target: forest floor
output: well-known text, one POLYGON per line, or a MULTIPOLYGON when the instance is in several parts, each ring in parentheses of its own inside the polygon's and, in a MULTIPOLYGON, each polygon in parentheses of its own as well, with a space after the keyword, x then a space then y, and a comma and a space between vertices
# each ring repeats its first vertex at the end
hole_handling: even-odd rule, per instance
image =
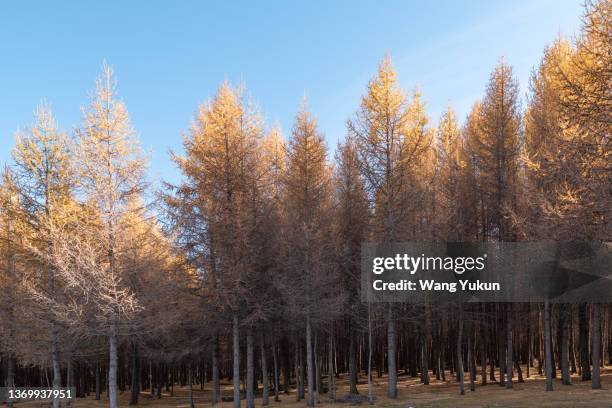
MULTIPOLYGON (((496 407, 541 408, 612 408, 612 367, 608 367, 602 371, 602 390, 592 390, 590 381, 582 382, 578 376, 572 376, 572 386, 564 386, 559 379, 554 379, 554 392, 545 392, 545 379, 541 376, 533 375, 523 383, 515 383, 512 391, 495 384, 483 386, 476 385, 476 392, 469 391, 469 375, 466 375, 465 395, 459 395, 459 385, 453 381, 437 381, 434 376, 428 386, 420 384, 419 379, 401 375, 398 384, 398 398, 393 400, 386 398, 386 377, 376 378, 374 382, 375 407, 402 408, 488 408, 496 407)), ((173 407, 178 408, 189 408, 188 399, 188 390, 183 387, 174 387, 174 396, 164 392, 161 399, 154 398, 149 392, 141 393, 139 406, 149 408, 173 407)), ((280 393, 281 402, 274 402, 274 396, 270 397, 270 408, 306 408, 305 400, 295 401, 295 389, 289 394, 280 393)), ((211 391, 208 384, 203 391, 199 386, 194 386, 193 394, 196 408, 211 405, 211 391)), ((108 402, 103 394, 102 400, 97 401, 90 397, 76 400, 71 406, 79 408, 104 408, 108 406, 108 402)), ((337 402, 333 405, 324 393, 317 407, 326 408, 340 408, 344 406, 369 405, 367 401, 361 403, 337 402)), ((222 383, 222 395, 231 401, 218 403, 216 408, 233 408, 231 400, 232 390, 230 383, 222 383)), ((337 380, 337 398, 341 399, 349 392, 345 375, 337 380)), ((120 394, 120 406, 128 407, 129 390, 120 394)), ((358 388, 363 397, 367 397, 367 383, 362 381, 358 388)), ((48 407, 48 404, 22 403, 17 407, 48 407)), ((257 396, 256 406, 261 407, 261 397, 257 396)), ((242 406, 246 405, 243 399, 242 406)))

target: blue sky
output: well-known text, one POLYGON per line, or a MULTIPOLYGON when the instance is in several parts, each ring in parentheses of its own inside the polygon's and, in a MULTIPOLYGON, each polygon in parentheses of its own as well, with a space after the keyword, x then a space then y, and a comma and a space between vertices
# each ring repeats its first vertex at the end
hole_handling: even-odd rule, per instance
POLYGON ((409 91, 418 84, 427 103, 429 116, 435 121, 450 101, 462 121, 474 101, 482 96, 489 74, 502 55, 514 68, 525 95, 530 72, 539 61, 544 47, 560 34, 571 37, 580 27, 581 2, 576 0, 454 1, 314 1, 208 1, 125 1, 3 2, 0 18, 0 164, 9 160, 16 129, 31 123, 35 106, 44 99, 50 103, 61 127, 70 131, 79 125, 81 106, 85 104, 104 59, 114 67, 121 97, 125 101, 142 145, 151 154, 150 177, 155 183, 163 178, 175 182, 181 177, 167 156, 170 149, 181 152, 181 136, 187 129, 198 105, 214 94, 221 81, 243 82, 269 124, 278 121, 287 135, 301 99, 305 93, 332 150, 345 134, 345 120, 354 112, 380 59, 387 53, 392 56, 403 88, 409 91))

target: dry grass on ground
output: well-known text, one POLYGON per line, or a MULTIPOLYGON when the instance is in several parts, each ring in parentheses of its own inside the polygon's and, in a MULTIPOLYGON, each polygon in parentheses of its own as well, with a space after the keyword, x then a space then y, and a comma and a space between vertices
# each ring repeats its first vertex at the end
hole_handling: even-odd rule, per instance
MULTIPOLYGON (((475 392, 470 392, 466 377, 466 394, 460 397, 458 384, 454 382, 444 382, 433 379, 430 385, 424 386, 416 379, 400 375, 398 387, 399 394, 396 400, 386 399, 386 377, 374 380, 375 407, 404 408, 486 408, 490 407, 563 408, 612 408, 612 367, 608 367, 602 373, 602 390, 592 390, 590 382, 581 382, 577 376, 572 377, 573 385, 564 387, 559 380, 555 380, 553 393, 544 391, 545 386, 544 379, 539 376, 533 376, 524 383, 519 384, 515 383, 513 390, 508 390, 496 384, 477 387, 475 392)), ((141 393, 139 406, 149 408, 173 407, 180 408, 188 408, 187 389, 175 387, 174 396, 164 393, 161 399, 154 398, 148 393, 141 393)), ((296 402, 293 389, 291 395, 281 394, 281 402, 274 402, 271 396, 270 408, 306 408, 305 401, 296 402)), ((194 398, 197 408, 211 405, 210 390, 207 386, 203 391, 197 385, 194 389, 194 398)), ((101 401, 96 401, 91 397, 78 400, 71 405, 80 408, 105 408, 108 403, 104 395, 101 401)), ((344 406, 354 406, 359 404, 339 403, 331 404, 324 393, 321 397, 321 408, 340 408, 344 406)), ((338 397, 344 396, 347 392, 346 379, 344 375, 338 382, 338 397)), ((120 397, 120 406, 128 407, 129 392, 124 392, 120 397)), ((223 384, 223 396, 231 397, 231 384, 223 384)), ((219 403, 216 408, 233 408, 232 401, 219 403)), ((367 384, 359 384, 359 390, 363 396, 367 395, 367 384)), ((39 403, 35 404, 19 404, 22 408, 44 405, 39 403)), ((256 401, 257 408, 262 405, 259 397, 256 401)), ((368 406, 367 401, 358 405, 368 406)), ((245 406, 244 399, 241 406, 245 406)))

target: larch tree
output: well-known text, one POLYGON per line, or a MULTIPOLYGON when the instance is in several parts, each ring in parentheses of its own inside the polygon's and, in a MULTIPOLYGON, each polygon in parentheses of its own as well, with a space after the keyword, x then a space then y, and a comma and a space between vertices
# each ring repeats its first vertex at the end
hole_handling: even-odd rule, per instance
POLYGON ((247 380, 246 384, 247 408, 254 408, 255 404, 256 378, 255 343, 258 338, 263 383, 262 398, 262 405, 269 405, 269 385, 264 330, 277 314, 280 296, 276 288, 269 283, 274 281, 280 266, 279 257, 281 244, 275 231, 280 221, 280 211, 279 192, 282 151, 283 147, 281 135, 278 130, 273 128, 264 138, 259 134, 253 146, 253 150, 247 153, 252 159, 248 161, 247 180, 244 208, 239 215, 245 235, 245 251, 243 257, 248 266, 242 284, 251 289, 244 297, 246 304, 243 323, 246 327, 246 340, 247 380))
POLYGON ((277 123, 266 134, 259 149, 258 170, 252 188, 253 239, 251 258, 253 259, 254 266, 249 285, 254 287, 256 295, 251 297, 251 307, 249 319, 254 327, 258 325, 261 376, 263 385, 262 396, 262 406, 269 405, 270 386, 269 375, 271 371, 274 384, 274 399, 279 402, 279 371, 276 347, 276 335, 271 335, 277 331, 276 321, 282 321, 282 295, 276 286, 268 283, 277 280, 277 274, 283 270, 282 255, 282 238, 277 232, 283 220, 282 216, 283 180, 286 168, 286 147, 280 127, 277 123), (269 346, 271 346, 273 365, 272 370, 268 367, 269 346))
MULTIPOLYGON (((478 180, 486 218, 481 221, 488 240, 507 241, 515 241, 517 236, 511 220, 516 207, 518 193, 519 159, 522 143, 522 119, 520 107, 518 82, 514 76, 511 67, 502 60, 492 72, 480 110, 479 137, 473 141, 475 163, 478 168, 478 180)), ((514 361, 512 339, 513 330, 512 323, 512 305, 500 305, 503 316, 500 320, 505 323, 499 333, 505 339, 499 343, 500 351, 504 365, 500 373, 500 384, 512 389, 514 361)))
POLYGON ((470 159, 467 140, 469 136, 466 131, 462 131, 456 119, 454 111, 450 106, 441 116, 437 131, 437 144, 436 148, 438 169, 437 193, 436 197, 437 207, 437 231, 438 238, 448 242, 461 242, 473 239, 475 235, 473 225, 478 218, 474 208, 477 208, 476 195, 473 190, 474 186, 473 167, 470 159))
MULTIPOLYGON (((560 241, 565 241, 577 238, 577 233, 580 226, 559 215, 564 213, 563 208, 567 208, 568 203, 564 196, 566 186, 573 183, 567 177, 571 174, 576 174, 578 162, 574 161, 574 155, 567 150, 567 145, 576 136, 573 128, 567 127, 560 108, 560 89, 553 73, 562 64, 566 67, 572 52, 570 44, 564 40, 559 40, 545 50, 542 62, 532 76, 530 84, 531 91, 528 108, 525 114, 525 144, 523 158, 526 170, 525 188, 532 203, 537 205, 524 205, 524 209, 517 211, 523 214, 521 225, 528 230, 527 236, 532 239, 554 239, 560 241)), ((559 321, 561 337, 560 357, 563 384, 570 384, 569 360, 568 305, 562 304, 559 313, 559 321)), ((588 347, 583 338, 581 347, 588 347)), ((552 375, 551 371, 547 370, 547 377, 552 375)), ((551 387, 553 379, 548 379, 551 387)), ((582 369, 585 369, 583 360, 582 369)))
POLYGON ((284 179, 283 200, 285 246, 283 259, 285 264, 282 290, 293 316, 303 319, 304 325, 299 325, 297 329, 305 329, 306 368, 307 388, 307 406, 315 406, 315 351, 313 347, 315 332, 320 324, 333 317, 339 298, 332 295, 335 278, 332 270, 331 259, 332 249, 329 244, 331 228, 332 180, 332 170, 327 161, 327 149, 323 138, 317 127, 316 118, 307 110, 305 100, 296 116, 291 136, 287 148, 287 168, 284 179))
MULTIPOLYGON (((364 312, 360 297, 361 244, 366 241, 367 237, 370 216, 365 188, 361 175, 356 144, 350 137, 337 148, 334 183, 336 191, 336 199, 334 231, 336 250, 336 260, 340 276, 340 286, 347 296, 346 318, 348 322, 349 350, 349 394, 358 394, 357 385, 358 378, 357 355, 358 334, 364 326, 364 312)), ((329 389, 333 388, 333 374, 330 370, 329 377, 329 389)), ((330 344, 333 344, 332 333, 330 333, 330 344)))
POLYGON ((475 159, 479 170, 479 183, 482 191, 487 218, 485 230, 488 238, 503 241, 508 241, 514 238, 510 216, 515 204, 521 142, 522 121, 520 107, 518 83, 513 75, 512 68, 502 60, 492 72, 480 110, 479 131, 479 138, 473 141, 475 159))
MULTIPOLYGON (((49 107, 42 104, 36 111, 34 125, 17 133, 15 146, 13 152, 15 189, 18 193, 21 210, 20 212, 30 233, 26 234, 30 256, 36 264, 36 269, 40 268, 42 279, 36 278, 30 280, 28 287, 38 294, 42 294, 53 302, 59 301, 61 291, 57 286, 54 268, 45 258, 37 256, 37 251, 47 255, 56 243, 48 237, 47 231, 56 218, 62 216, 61 209, 70 199, 74 183, 72 166, 70 142, 66 134, 60 131, 49 107)), ((53 388, 58 389, 61 385, 61 368, 60 345, 61 327, 51 310, 43 308, 39 310, 40 322, 47 322, 53 372, 53 388)), ((54 399, 53 403, 55 408, 59 407, 60 399, 54 399)))
MULTIPOLYGON (((19 228, 19 201, 17 192, 9 169, 5 167, 2 173, 2 179, 0 183, 0 266, 0 290, 4 293, 0 300, 0 308, 3 312, 0 316, 0 350, 2 354, 2 360, 6 361, 5 378, 5 387, 15 387, 17 351, 20 351, 18 346, 19 336, 16 316, 18 312, 18 294, 17 259, 21 244, 18 238, 19 228)), ((13 404, 10 400, 6 405, 12 408, 13 404)))
POLYGON ((131 206, 142 193, 145 185, 144 181, 145 159, 134 134, 125 105, 116 95, 116 84, 112 70, 108 65, 104 64, 89 105, 83 109, 83 125, 77 132, 77 146, 79 189, 86 198, 88 204, 94 207, 99 217, 97 238, 99 239, 99 248, 92 248, 90 244, 85 246, 84 256, 93 256, 98 249, 105 255, 94 265, 88 265, 86 270, 99 286, 94 288, 97 312, 100 328, 104 330, 109 342, 108 387, 109 395, 109 407, 114 408, 118 406, 117 394, 118 344, 119 336, 123 335, 124 327, 138 307, 136 298, 124 280, 126 265, 121 265, 120 258, 124 250, 120 238, 129 225, 132 214, 144 211, 142 206, 131 206))
MULTIPOLYGON (((428 240, 432 234, 431 221, 434 215, 432 182, 435 174, 435 156, 432 148, 433 134, 419 90, 414 91, 413 98, 409 101, 397 82, 397 75, 390 60, 387 56, 379 65, 378 74, 371 79, 358 111, 347 123, 349 135, 355 141, 358 158, 370 209, 374 215, 371 227, 371 239, 387 245, 404 240, 428 240)), ((396 325, 393 304, 387 306, 387 364, 389 377, 388 394, 390 398, 397 398, 396 325)), ((424 338, 428 329, 425 323, 424 338)), ((428 382, 427 377, 423 375, 423 381, 428 382)), ((427 362, 424 355, 421 362, 427 362)))
MULTIPOLYGON (((380 64, 377 75, 370 80, 366 94, 362 99, 360 107, 353 118, 347 122, 349 136, 355 141, 360 166, 370 207, 375 215, 372 224, 372 238, 386 244, 401 240, 404 232, 400 229, 408 215, 402 200, 405 192, 405 183, 410 163, 410 158, 404 149, 406 145, 405 141, 408 136, 407 125, 408 121, 406 96, 397 83, 397 75, 390 60, 387 56, 380 64)), ((388 386, 388 397, 397 398, 396 336, 395 321, 392 304, 389 304, 387 312, 387 348, 389 381, 388 386)))
MULTIPOLYGON (((225 83, 219 87, 216 97, 200 107, 188 136, 184 138, 186 157, 174 157, 177 164, 186 177, 187 182, 178 188, 182 196, 176 205, 188 207, 182 213, 187 216, 187 228, 199 228, 188 233, 185 242, 192 254, 190 258, 196 261, 195 266, 208 286, 207 296, 219 312, 231 315, 232 329, 234 407, 240 407, 240 320, 249 312, 244 284, 250 271, 248 262, 252 249, 252 221, 248 217, 254 192, 252 188, 258 174, 258 151, 261 145, 262 129, 259 117, 246 102, 240 90, 225 83)), ((213 367, 214 387, 218 399, 218 367, 213 367)), ((213 354, 217 352, 217 338, 214 334, 213 354)))
POLYGON ((435 195, 434 183, 437 169, 436 156, 434 146, 435 129, 430 126, 430 119, 426 111, 426 104, 418 87, 415 87, 406 109, 406 118, 405 137, 402 138, 401 155, 405 167, 402 172, 404 185, 401 191, 401 204, 407 217, 399 222, 405 223, 401 228, 404 240, 429 241, 433 239, 435 234, 435 220, 438 216, 434 201, 435 195))
MULTIPOLYGON (((570 214, 578 214, 587 228, 584 234, 590 239, 609 240, 612 233, 610 225, 610 215, 612 211, 610 184, 610 159, 612 154, 609 147, 612 130, 612 41, 612 2, 608 0, 586 2, 581 33, 576 42, 576 51, 570 61, 569 70, 560 65, 556 73, 560 83, 561 92, 560 106, 568 125, 576 129, 576 136, 569 145, 581 172, 568 175, 571 181, 581 183, 579 187, 571 182, 565 193, 568 198, 573 197, 575 201, 568 206, 570 214)), ((591 306, 592 378, 592 388, 596 389, 601 388, 600 370, 601 352, 601 305, 594 302, 591 306)))

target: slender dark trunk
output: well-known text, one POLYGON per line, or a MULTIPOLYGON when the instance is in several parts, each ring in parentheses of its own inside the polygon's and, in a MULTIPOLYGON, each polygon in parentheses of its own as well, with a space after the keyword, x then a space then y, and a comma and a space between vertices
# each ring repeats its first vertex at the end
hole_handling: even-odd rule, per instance
POLYGON ((240 397, 240 350, 239 327, 239 321, 237 313, 234 313, 233 318, 233 327, 232 331, 233 337, 233 404, 234 408, 240 408, 241 404, 240 397))
POLYGON ((157 389, 156 395, 157 399, 161 399, 162 397, 162 392, 164 369, 163 365, 161 363, 157 365, 157 374, 155 378, 156 380, 157 385, 156 389, 157 389))
POLYGON ((265 406, 269 405, 269 381, 267 363, 265 346, 265 342, 263 332, 263 328, 260 331, 260 347, 261 361, 262 383, 263 387, 262 396, 262 405, 265 406))
MULTIPOLYGON (((470 384, 469 382, 470 391, 475 391, 475 381, 476 373, 474 355, 472 340, 473 336, 472 332, 468 332, 467 335, 468 342, 467 347, 468 354, 467 358, 468 364, 468 368, 470 375, 470 384)), ((473 324, 470 324, 470 327, 473 327, 473 324)))
POLYGON ((512 312, 512 304, 507 304, 506 307, 506 345, 507 349, 506 354, 507 358, 506 363, 506 371, 507 375, 506 388, 511 390, 513 387, 513 370, 514 364, 513 341, 512 312))
POLYGON ((129 405, 134 405, 138 404, 139 397, 140 391, 140 362, 139 349, 137 340, 133 340, 132 361, 131 389, 129 405))
POLYGON ((321 377, 319 356, 318 347, 318 336, 315 332, 314 338, 313 353, 313 357, 314 367, 316 391, 315 396, 315 403, 320 405, 321 383, 321 377))
MULTIPOLYGON (((288 353, 284 352, 282 355, 282 368, 284 373, 283 378, 283 392, 288 395, 290 391, 291 375, 290 368, 290 363, 288 353)), ((281 349, 280 343, 278 349, 279 357, 281 357, 280 351, 281 349)), ((284 341, 281 343, 285 343, 284 341)))
POLYGON ((334 368, 333 353, 333 344, 334 346, 333 337, 333 323, 331 323, 330 328, 328 348, 328 389, 330 400, 335 403, 335 392, 334 377, 334 373, 333 366, 334 368))
POLYGON ((528 306, 528 327, 527 325, 528 332, 527 336, 528 346, 528 356, 526 368, 526 377, 529 378, 530 376, 531 367, 533 362, 533 338, 532 315, 532 307, 530 303, 528 306))
MULTIPOLYGON (((486 366, 487 362, 486 360, 485 337, 485 332, 482 322, 479 326, 480 337, 479 346, 480 361, 481 369, 481 385, 487 385, 487 370, 486 366)), ((484 305, 483 310, 484 312, 484 305)))
POLYGON ((600 370, 601 348, 601 339, 600 304, 594 302, 591 306, 591 344, 592 372, 592 389, 601 389, 600 370))
POLYGON ((255 408, 254 390, 255 384, 254 351, 254 339, 253 337, 252 328, 248 326, 246 337, 246 371, 246 404, 247 408, 255 408))
POLYGON ((218 333, 215 331, 212 342, 212 368, 211 366, 212 374, 212 382, 213 380, 212 389, 212 403, 215 404, 219 402, 221 393, 220 392, 219 364, 219 340, 218 333))
MULTIPOLYGON (((13 353, 9 351, 7 358, 7 369, 6 380, 5 384, 7 388, 15 388, 15 358, 13 353)), ((12 400, 7 400, 7 408, 13 408, 14 404, 12 400)))
POLYGON ((311 317, 307 316, 306 321, 306 355, 307 385, 307 406, 312 407, 314 406, 314 388, 313 361, 312 338, 312 330, 310 318, 311 317))
POLYGON ((387 340, 388 346, 387 355, 388 363, 387 361, 388 369, 388 388, 387 397, 393 399, 397 398, 397 379, 396 356, 396 336, 394 316, 393 310, 393 306, 390 302, 388 306, 387 327, 387 340))
POLYGON ((96 360, 95 375, 95 399, 99 401, 101 397, 100 392, 101 394, 100 374, 100 364, 99 360, 96 360))
POLYGON ((280 401, 279 392, 279 369, 278 364, 277 349, 276 342, 273 342, 272 347, 273 360, 274 378, 274 401, 278 402, 280 401))
POLYGON ((430 335, 429 320, 430 322, 430 314, 429 305, 425 303, 425 317, 423 335, 421 336, 420 347, 420 362, 421 382, 426 385, 430 384, 429 383, 428 352, 428 343, 430 335))
POLYGON ((457 372, 457 378, 459 383, 460 391, 460 395, 465 395, 464 382, 464 371, 463 367, 462 346, 463 322, 463 305, 459 304, 457 337, 456 340, 456 350, 457 372))
POLYGON ((506 374, 507 370, 506 366, 507 358, 506 350, 507 334, 506 328, 504 324, 504 304, 498 306, 496 313, 497 332, 498 346, 498 352, 499 374, 499 386, 506 386, 506 374))
MULTIPOLYGON (((52 321, 52 326, 51 333, 52 331, 51 350, 52 359, 53 375, 53 389, 58 391, 61 386, 62 381, 61 376, 61 371, 59 350, 58 337, 59 337, 58 332, 57 325, 52 321)), ((60 408, 60 401, 58 397, 53 400, 53 408, 60 408)))
POLYGON ((193 378, 192 367, 190 363, 188 366, 188 395, 189 407, 191 408, 195 408, 193 396, 193 378))
MULTIPOLYGON (((368 388, 368 400, 370 404, 373 402, 372 381, 372 355, 373 351, 372 340, 372 321, 371 302, 368 302, 368 362, 367 366, 368 388)), ((330 341, 330 347, 331 345, 331 339, 330 341)))
POLYGON ((550 303, 546 299, 544 307, 544 337, 545 359, 546 385, 546 391, 553 391, 553 377, 552 373, 553 367, 552 351, 551 332, 551 318, 550 303))
POLYGON ((296 388, 296 400, 299 401, 304 398, 304 374, 303 365, 302 350, 300 346, 299 337, 296 336, 295 361, 295 366, 296 388))
POLYGON ((587 381, 591 380, 591 374, 589 356, 589 322, 586 303, 581 303, 579 306, 578 318, 579 322, 579 339, 580 359, 581 377, 582 381, 587 381))
POLYGON ((561 340, 559 358, 560 356, 562 383, 565 385, 571 385, 570 375, 569 360, 569 329, 570 309, 570 305, 565 303, 560 305, 559 318, 559 322, 561 334, 561 340))
POLYGON ((357 385, 357 370, 356 366, 355 345, 355 333, 352 326, 352 323, 350 323, 349 334, 349 394, 356 395, 358 394, 357 385))
POLYGON ((118 356, 117 341, 117 330, 116 323, 114 320, 111 324, 111 331, 109 337, 109 359, 108 382, 108 386, 109 408, 118 408, 117 383, 118 356))
POLYGON ((148 373, 148 385, 150 389, 150 393, 151 397, 153 397, 155 393, 155 388, 154 384, 155 380, 154 373, 154 368, 153 363, 151 359, 149 359, 149 365, 148 363, 149 368, 148 373))

